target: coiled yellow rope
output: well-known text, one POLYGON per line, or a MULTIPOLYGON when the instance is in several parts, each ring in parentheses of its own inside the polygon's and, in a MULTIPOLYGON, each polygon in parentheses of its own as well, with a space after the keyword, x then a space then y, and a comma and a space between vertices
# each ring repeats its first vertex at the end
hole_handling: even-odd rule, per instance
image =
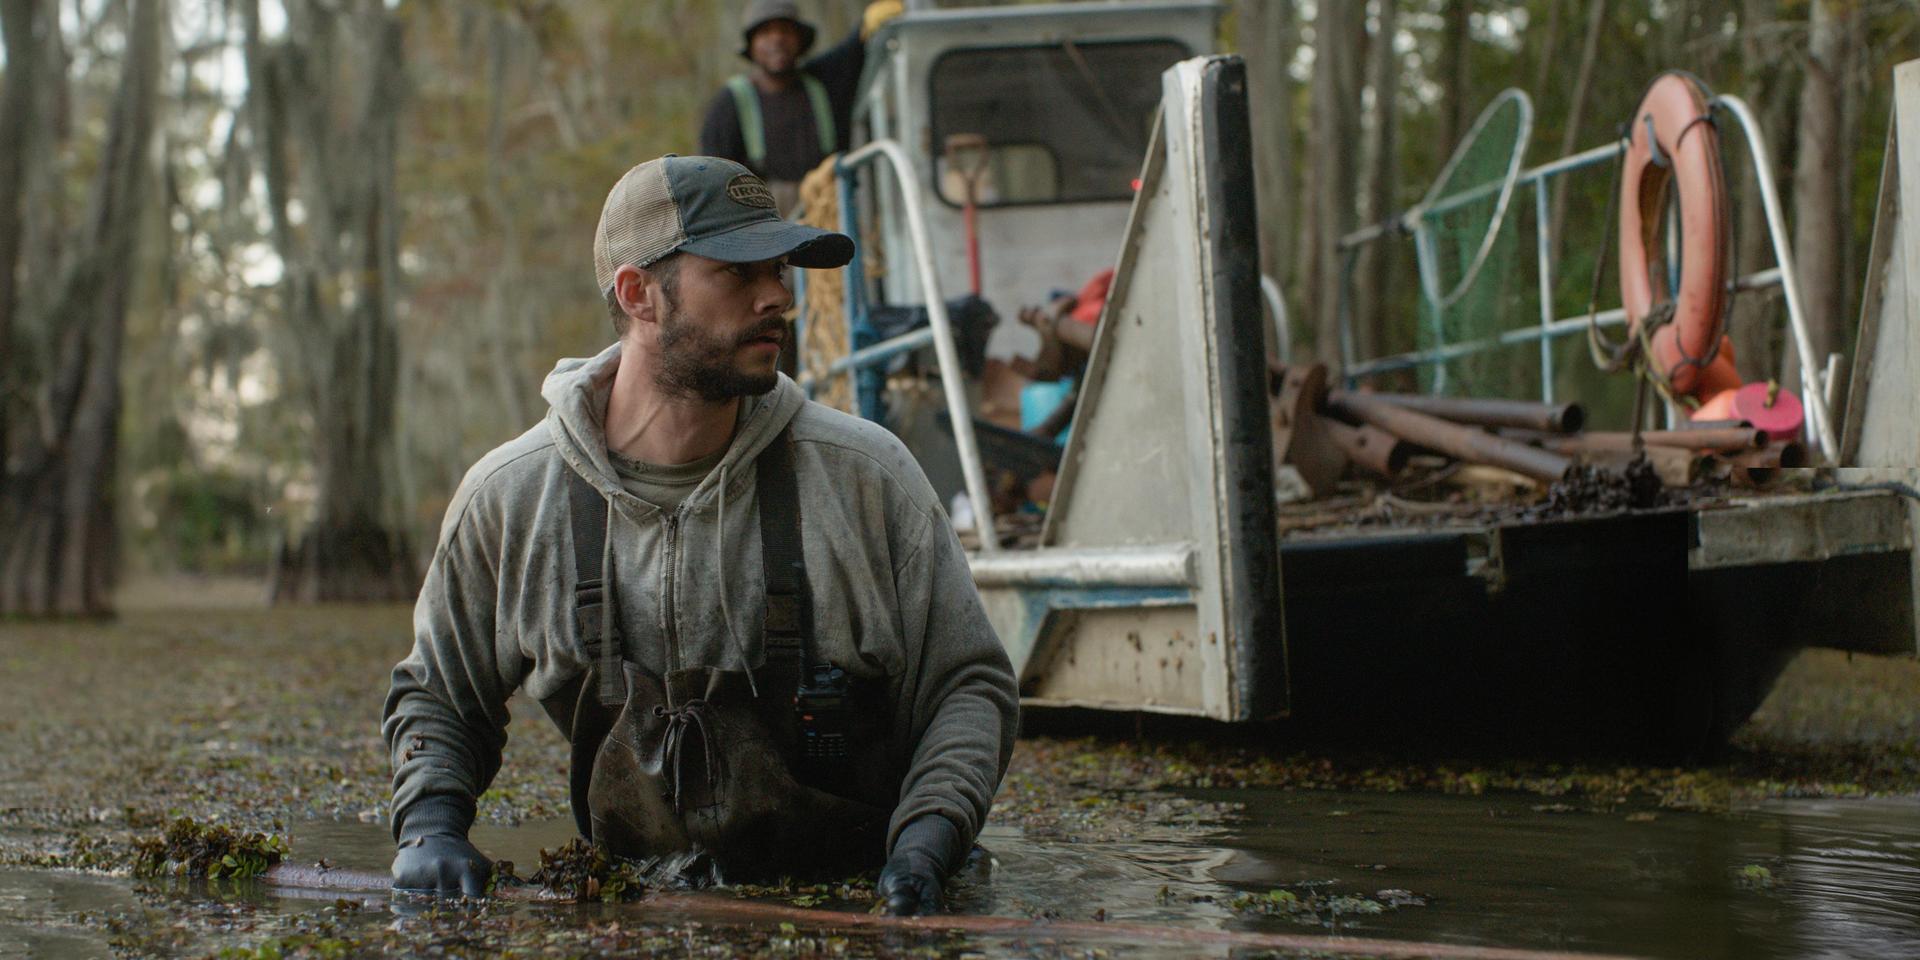
MULTIPOLYGON (((849 413, 853 412, 854 400, 851 379, 845 375, 828 379, 830 364, 849 353, 850 340, 845 309, 845 268, 809 271, 806 281, 804 351, 805 372, 819 385, 813 398, 824 404, 849 413)), ((829 157, 801 180, 800 197, 803 210, 800 221, 807 225, 829 230, 839 230, 841 225, 836 167, 838 154, 829 157)))

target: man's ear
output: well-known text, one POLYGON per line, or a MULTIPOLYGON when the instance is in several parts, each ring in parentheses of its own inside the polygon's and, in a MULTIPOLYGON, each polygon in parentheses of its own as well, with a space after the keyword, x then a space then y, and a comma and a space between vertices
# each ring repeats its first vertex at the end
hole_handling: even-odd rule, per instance
POLYGON ((623 265, 616 270, 614 281, 614 290, 618 303, 631 320, 641 322, 658 322, 660 318, 658 310, 659 300, 654 291, 659 285, 644 269, 630 265, 623 265))

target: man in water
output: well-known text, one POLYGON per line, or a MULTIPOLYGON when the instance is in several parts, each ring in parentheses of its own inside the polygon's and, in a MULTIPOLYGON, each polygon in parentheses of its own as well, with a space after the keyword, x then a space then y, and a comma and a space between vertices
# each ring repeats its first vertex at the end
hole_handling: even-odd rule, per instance
POLYGON ((466 839, 478 798, 497 773, 514 691, 538 700, 572 743, 571 800, 581 833, 624 856, 682 864, 723 880, 883 867, 878 892, 889 911, 910 914, 938 909, 943 882, 971 848, 1009 761, 1017 724, 1017 684, 935 492, 905 447, 882 427, 811 402, 775 367, 791 297, 782 268, 837 268, 853 256, 850 237, 782 221, 763 180, 723 158, 670 156, 634 166, 609 193, 594 241, 595 270, 618 340, 592 359, 561 360, 542 390, 552 408, 542 423, 479 460, 455 492, 416 608, 413 652, 394 669, 382 727, 392 753, 396 888, 478 895, 493 865, 466 839))

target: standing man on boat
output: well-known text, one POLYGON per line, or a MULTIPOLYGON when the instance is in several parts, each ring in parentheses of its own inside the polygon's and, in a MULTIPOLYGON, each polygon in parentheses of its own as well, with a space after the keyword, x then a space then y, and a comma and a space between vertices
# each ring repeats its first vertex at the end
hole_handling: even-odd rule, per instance
POLYGON ((772 190, 781 216, 789 214, 797 203, 799 180, 831 154, 847 148, 856 85, 864 66, 867 40, 875 30, 902 11, 901 0, 875 0, 866 7, 860 26, 839 44, 802 63, 817 36, 815 27, 802 19, 792 0, 751 0, 744 12, 740 55, 751 63, 749 71, 731 78, 709 103, 700 133, 700 152, 737 161, 761 176, 772 190))
POLYGON ((850 237, 781 220, 763 180, 725 159, 669 156, 632 167, 607 197, 593 244, 594 268, 618 341, 590 359, 562 360, 542 388, 551 408, 543 423, 479 460, 455 492, 415 610, 413 652, 394 668, 382 726, 392 757, 395 888, 479 895, 493 866, 466 838, 480 797, 498 772, 514 692, 538 701, 571 742, 571 801, 581 834, 625 857, 673 865, 696 880, 733 882, 782 876, 834 877, 883 865, 877 890, 888 911, 912 915, 940 907, 943 882, 971 848, 1009 761, 1017 725, 1017 683, 934 491, 906 447, 886 429, 813 402, 775 368, 791 298, 783 269, 844 266, 855 251, 850 237))

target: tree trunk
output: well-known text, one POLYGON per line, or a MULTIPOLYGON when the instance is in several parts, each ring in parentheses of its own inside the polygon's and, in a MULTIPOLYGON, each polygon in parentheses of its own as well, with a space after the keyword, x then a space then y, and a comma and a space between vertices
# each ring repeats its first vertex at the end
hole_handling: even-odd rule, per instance
POLYGON ((1442 149, 1447 152, 1454 148, 1466 131, 1468 122, 1468 95, 1467 51, 1470 44, 1470 0, 1446 0, 1443 15, 1444 30, 1436 80, 1441 86, 1442 149))
MULTIPOLYGON (((1852 158, 1856 156, 1862 135, 1862 124, 1868 98, 1868 72, 1864 64, 1868 50, 1867 17, 1858 4, 1851 4, 1844 10, 1838 74, 1841 122, 1839 139, 1841 160, 1836 169, 1837 234, 1841 239, 1839 254, 1839 312, 1834 316, 1832 349, 1844 351, 1849 347, 1850 331, 1854 330, 1859 306, 1859 288, 1864 275, 1863 252, 1854 242, 1852 195, 1852 158)), ((1836 386, 1837 396, 1845 396, 1845 383, 1836 386)), ((1850 366, 1842 362, 1838 368, 1843 378, 1850 366)))
MULTIPOLYGON (((1837 347, 1842 314, 1841 250, 1847 241, 1840 183, 1847 152, 1842 142, 1840 81, 1844 74, 1845 15, 1834 0, 1812 0, 1809 15, 1810 44, 1800 99, 1793 191, 1794 205, 1793 248, 1815 369, 1823 368, 1827 354, 1837 347)), ((1789 340, 1788 384, 1800 386, 1798 352, 1789 340)))
MULTIPOLYGON (((13 341, 13 317, 16 300, 15 285, 22 239, 21 200, 26 160, 34 146, 33 135, 38 128, 34 116, 33 78, 36 67, 36 12, 39 0, 0 0, 0 32, 4 32, 6 64, 4 87, 0 92, 0 129, 11 133, 0 145, 0 356, 18 357, 13 341)), ((8 428, 14 414, 16 385, 11 382, 12 362, 0 364, 0 478, 6 474, 10 450, 8 428)))
MULTIPOLYGON (((1782 95, 1782 72, 1790 68, 1775 66, 1780 54, 1778 45, 1762 42, 1772 32, 1774 4, 1764 0, 1743 0, 1741 8, 1741 73, 1747 88, 1741 92, 1750 98, 1769 142, 1778 145, 1785 126, 1787 98, 1782 95)), ((1764 380, 1777 374, 1780 304, 1776 290, 1737 294, 1728 320, 1737 368, 1745 380, 1764 380)), ((1743 273, 1761 270, 1775 261, 1755 168, 1762 163, 1779 172, 1773 157, 1753 157, 1741 170, 1736 227, 1736 268, 1743 273)))
POLYGON ((287 366, 298 369, 312 418, 316 502, 311 526, 278 556, 269 592, 274 602, 384 601, 410 598, 417 586, 411 556, 386 499, 393 486, 398 342, 394 320, 398 278, 395 152, 404 79, 401 26, 380 0, 358 0, 337 6, 306 2, 286 3, 289 27, 285 38, 269 46, 260 34, 258 0, 246 3, 251 112, 257 154, 264 157, 273 242, 283 264, 282 285, 287 366), (289 206, 297 196, 305 221, 294 225, 289 206))
MULTIPOLYGON (((1370 162, 1365 222, 1377 223, 1396 212, 1398 188, 1397 137, 1398 116, 1399 56, 1393 46, 1397 28, 1397 0, 1379 0, 1378 27, 1369 47, 1369 83, 1374 91, 1372 115, 1363 152, 1370 162)), ((1355 287, 1357 328, 1360 356, 1377 356, 1390 352, 1388 312, 1393 285, 1397 243, 1391 238, 1368 245, 1357 270, 1355 287)))
POLYGON ((122 67, 85 226, 57 283, 49 316, 59 320, 41 326, 59 333, 42 393, 44 413, 39 433, 22 439, 20 452, 0 479, 0 528, 9 534, 0 545, 0 614, 94 616, 108 614, 117 550, 112 496, 120 411, 120 356, 137 263, 139 226, 151 173, 147 162, 157 103, 162 0, 134 0, 122 67))
POLYGON ((1548 0, 1548 16, 1538 43, 1534 42, 1530 35, 1526 38, 1535 58, 1535 80, 1529 89, 1539 96, 1547 90, 1558 62, 1556 58, 1562 25, 1565 0, 1548 0))
POLYGON ((1313 115, 1314 192, 1316 247, 1314 274, 1316 329, 1315 356, 1337 368, 1341 357, 1340 313, 1343 284, 1343 258, 1337 246, 1339 238, 1353 228, 1358 161, 1360 72, 1364 34, 1364 7, 1354 3, 1321 3, 1316 16, 1316 52, 1313 115))
MULTIPOLYGON (((1568 120, 1563 132, 1558 156, 1569 156, 1578 146, 1585 112, 1590 93, 1607 11, 1607 0, 1591 0, 1588 22, 1575 84, 1569 106, 1568 120)), ((1549 248, 1556 263, 1564 246, 1564 227, 1568 202, 1567 177, 1557 181, 1554 191, 1549 230, 1551 241, 1549 248)), ((1612 230, 1616 227, 1609 223, 1603 229, 1612 230)))
POLYGON ((1291 292, 1288 269, 1294 224, 1293 83, 1288 67, 1297 44, 1292 0, 1241 0, 1238 7, 1240 45, 1247 61, 1259 215, 1262 273, 1274 278, 1284 292, 1291 292))

